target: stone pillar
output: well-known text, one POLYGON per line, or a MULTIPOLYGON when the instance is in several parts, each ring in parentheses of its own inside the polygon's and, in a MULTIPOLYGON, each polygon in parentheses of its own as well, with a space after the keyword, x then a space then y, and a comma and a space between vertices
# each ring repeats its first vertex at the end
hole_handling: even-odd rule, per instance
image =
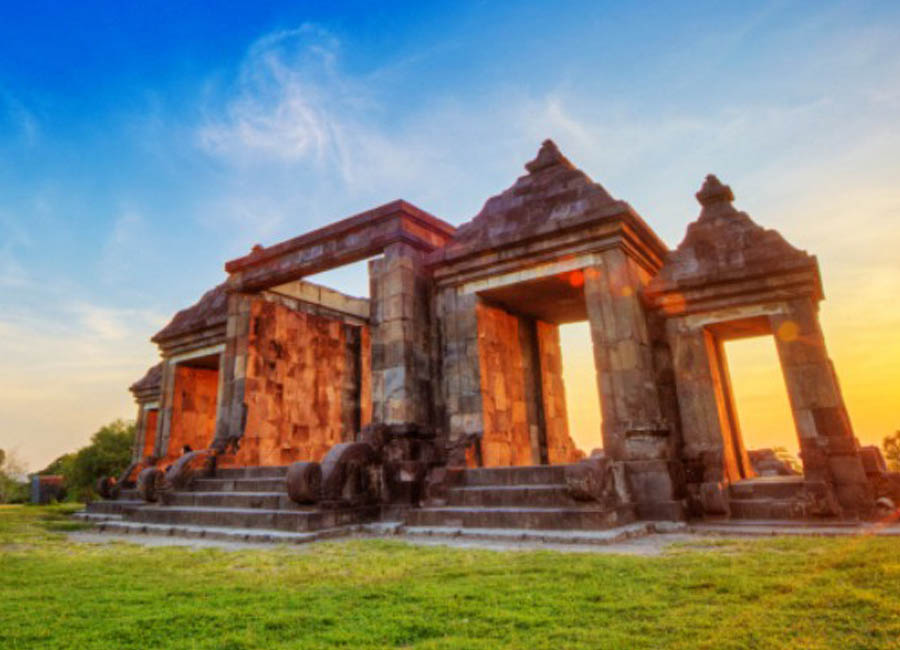
POLYGON ((684 447, 683 454, 696 468, 691 482, 720 483, 744 479, 745 466, 750 467, 741 446, 734 443, 737 432, 733 429, 735 419, 730 411, 730 390, 720 344, 709 330, 701 327, 689 328, 676 318, 669 322, 675 372, 678 378, 677 392, 682 424, 684 447))
POLYGON ((158 458, 165 458, 170 434, 173 406, 176 372, 176 365, 167 358, 163 365, 162 376, 160 384, 160 399, 157 423, 157 429, 154 444, 154 455, 158 458))
POLYGON ((137 462, 141 460, 142 452, 146 436, 146 419, 147 413, 142 402, 138 406, 138 414, 136 420, 136 428, 132 451, 132 462, 137 462))
POLYGON ((243 436, 246 417, 245 390, 250 324, 251 298, 248 294, 230 293, 228 299, 228 314, 225 349, 220 358, 219 387, 215 433, 212 445, 221 450, 228 444, 238 440, 243 436))
POLYGON ((787 313, 770 316, 770 321, 787 387, 796 427, 799 437, 805 477, 812 481, 827 481, 833 483, 838 501, 845 510, 852 512, 864 512, 870 508, 874 498, 861 461, 858 442, 855 438, 832 363, 828 355, 818 318, 817 305, 809 298, 789 301, 787 313))
POLYGON ((420 251, 405 243, 395 243, 385 249, 383 258, 369 262, 371 305, 373 422, 394 425, 432 426, 429 324, 429 308, 428 283, 420 251))
POLYGON ((478 341, 477 298, 476 294, 461 294, 456 286, 441 288, 436 297, 436 310, 438 317, 441 353, 441 389, 445 411, 446 429, 450 440, 454 441, 471 434, 482 435, 484 428, 478 341))
POLYGON ((531 447, 531 465, 549 464, 547 426, 544 404, 545 390, 543 384, 541 356, 537 322, 529 317, 518 316, 519 354, 522 371, 526 417, 531 447))
POLYGON ((344 346, 344 369, 341 387, 341 416, 344 442, 354 441, 361 431, 362 423, 362 402, 361 331, 360 327, 342 323, 341 327, 344 346))
POLYGON ((604 449, 609 456, 615 459, 624 459, 628 456, 626 449, 630 432, 642 430, 657 431, 663 423, 653 369, 652 347, 649 340, 645 315, 638 294, 640 287, 629 260, 620 249, 604 252, 601 264, 584 270, 585 298, 590 325, 602 412, 604 449))
POLYGON ((638 502, 647 504, 642 516, 681 516, 678 489, 672 474, 678 471, 672 464, 669 445, 670 427, 662 415, 653 362, 653 347, 648 333, 647 320, 639 295, 641 282, 638 270, 621 249, 611 249, 602 254, 601 263, 584 270, 584 292, 591 332, 603 422, 604 452, 614 461, 625 461, 633 494, 638 502), (671 505, 653 510, 651 503, 671 505))

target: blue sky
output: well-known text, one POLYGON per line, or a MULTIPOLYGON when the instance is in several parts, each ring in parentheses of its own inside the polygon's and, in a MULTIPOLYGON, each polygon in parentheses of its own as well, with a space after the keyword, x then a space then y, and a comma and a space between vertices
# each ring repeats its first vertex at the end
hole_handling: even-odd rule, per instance
MULTIPOLYGON (((900 324, 896 308, 884 309, 884 299, 900 290, 897 177, 900 97, 900 4, 889 2, 658 3, 641 5, 594 2, 539 3, 65 2, 0 3, 0 441, 34 468, 83 443, 99 425, 115 416, 134 416, 126 386, 157 358, 148 338, 177 310, 223 279, 224 260, 401 196, 455 224, 473 217, 486 198, 511 184, 545 137, 553 137, 571 159, 618 197, 630 201, 673 247, 698 211, 693 195, 706 173, 715 172, 735 189, 738 206, 820 257, 829 300, 822 309, 835 358, 860 435, 885 435, 890 424, 874 402, 897 398, 899 352, 884 353, 885 334, 900 324)), ((364 292, 365 279, 349 271, 331 283, 351 292, 364 292)))

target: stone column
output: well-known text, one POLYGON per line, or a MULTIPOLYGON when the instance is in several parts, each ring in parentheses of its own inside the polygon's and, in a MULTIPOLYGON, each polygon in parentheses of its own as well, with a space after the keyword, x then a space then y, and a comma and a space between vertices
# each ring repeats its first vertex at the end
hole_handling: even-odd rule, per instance
POLYGON ((531 463, 535 465, 548 464, 548 442, 544 399, 545 391, 542 380, 542 367, 537 325, 533 318, 518 316, 519 350, 524 386, 525 408, 531 446, 531 463))
MULTIPOLYGON (((633 493, 639 503, 671 503, 671 512, 659 512, 659 516, 680 516, 680 507, 674 503, 680 497, 672 476, 669 447, 670 426, 662 416, 653 362, 653 349, 648 332, 646 315, 639 297, 641 286, 640 276, 632 261, 618 248, 602 253, 601 263, 584 270, 584 292, 592 338, 603 422, 604 451, 613 461, 625 461, 633 493)), ((644 514, 653 517, 655 512, 648 509, 644 514)))
POLYGON ((223 450, 225 445, 238 440, 243 436, 246 417, 245 388, 250 320, 251 297, 245 294, 230 293, 228 299, 228 314, 225 349, 220 357, 219 386, 219 394, 215 432, 212 446, 223 450))
POLYGON ((470 434, 482 434, 484 429, 478 342, 477 299, 476 294, 461 294, 456 286, 440 288, 436 300, 436 310, 438 315, 441 351, 441 385, 447 430, 450 440, 454 441, 470 434))
POLYGON ((684 444, 682 454, 684 458, 688 492, 705 514, 729 515, 728 483, 743 478, 740 461, 741 447, 736 449, 733 443, 732 419, 727 410, 728 388, 722 375, 724 369, 721 356, 721 345, 709 331, 702 327, 691 327, 680 319, 673 319, 668 322, 669 335, 675 372, 677 377, 676 390, 681 421, 681 430, 684 444))
POLYGON ((693 482, 708 482, 737 481, 745 477, 749 462, 741 444, 733 409, 730 383, 720 341, 704 327, 691 327, 678 319, 671 319, 669 325, 675 371, 678 378, 677 392, 682 424, 684 447, 683 453, 697 468, 695 473, 702 471, 702 476, 693 476, 693 482))
POLYGON ((845 510, 856 512, 865 511, 871 507, 873 496, 860 458, 858 442, 854 436, 834 369, 827 352, 818 317, 817 305, 809 298, 789 301, 787 313, 770 316, 770 321, 787 387, 796 427, 799 437, 805 477, 812 481, 828 481, 833 483, 838 501, 845 510))
POLYGON ((601 264, 584 270, 586 304, 591 332, 603 420, 604 451, 614 459, 625 459, 628 433, 641 430, 656 431, 663 424, 653 368, 652 349, 647 330, 646 318, 638 294, 640 286, 630 262, 620 249, 604 252, 601 264))
POLYGON ((362 395, 361 338, 361 327, 343 323, 341 327, 344 346, 344 367, 341 388, 341 414, 344 442, 354 441, 361 431, 362 395))
POLYGON ((163 365, 162 376, 160 386, 160 399, 157 422, 157 429, 154 444, 154 455, 158 458, 165 457, 168 445, 172 418, 172 408, 174 397, 176 369, 176 364, 172 363, 170 359, 166 359, 163 365))
POLYGON ((132 452, 132 462, 136 462, 140 461, 144 444, 146 437, 146 425, 147 413, 142 402, 138 406, 138 414, 136 420, 136 428, 132 452))
POLYGON ((430 395, 431 388, 429 336, 429 309, 428 284, 420 251, 405 243, 395 243, 385 249, 383 258, 371 261, 369 265, 371 303, 373 422, 394 425, 411 425, 429 427, 433 424, 430 395))

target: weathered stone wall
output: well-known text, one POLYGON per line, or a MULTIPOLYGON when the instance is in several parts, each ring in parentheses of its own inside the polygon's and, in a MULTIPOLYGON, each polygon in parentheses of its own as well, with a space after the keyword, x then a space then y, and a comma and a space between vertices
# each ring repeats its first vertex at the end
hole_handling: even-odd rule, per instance
POLYGON ((480 302, 477 307, 477 318, 484 432, 481 443, 483 466, 523 465, 573 462, 583 457, 569 435, 562 367, 561 351, 557 326, 509 313, 501 308, 480 302))
POLYGON ((142 459, 153 455, 156 437, 158 420, 158 409, 147 410, 144 419, 144 427, 143 446, 140 457, 142 459))
POLYGON ((194 450, 206 448, 212 440, 215 427, 216 409, 218 386, 218 370, 195 368, 179 364, 174 369, 175 374, 171 424, 167 448, 162 463, 168 465, 181 456, 183 446, 188 445, 194 450))
POLYGON ((477 310, 484 430, 481 445, 484 466, 527 465, 535 463, 532 451, 532 440, 529 424, 523 367, 525 363, 519 343, 519 319, 503 310, 486 304, 479 304, 477 310))
POLYGON ((360 417, 360 428, 372 422, 373 410, 372 377, 372 352, 371 333, 369 327, 360 327, 360 389, 359 407, 360 417))
POLYGON ((360 380, 366 374, 365 364, 358 361, 369 357, 368 334, 360 335, 360 328, 336 320, 294 310, 283 304, 256 298, 250 306, 250 330, 248 334, 245 397, 247 409, 245 430, 240 449, 234 457, 223 459, 225 465, 251 466, 288 464, 300 460, 321 460, 331 446, 354 436, 356 426, 364 426, 371 416, 370 382, 360 380), (348 358, 348 347, 357 361, 348 358))
POLYGON ((482 401, 481 376, 479 366, 479 343, 477 309, 478 299, 475 294, 461 294, 456 286, 442 288, 436 292, 435 303, 436 322, 435 327, 439 343, 440 383, 439 390, 435 391, 435 401, 450 440, 457 441, 468 435, 480 434, 484 431, 482 401))

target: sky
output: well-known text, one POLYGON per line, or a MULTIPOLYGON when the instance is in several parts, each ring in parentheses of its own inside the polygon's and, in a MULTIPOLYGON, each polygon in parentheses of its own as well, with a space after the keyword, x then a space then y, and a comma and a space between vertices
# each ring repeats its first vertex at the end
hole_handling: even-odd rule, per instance
MULTIPOLYGON (((225 260, 400 197, 456 225, 473 218, 488 197, 511 185, 545 138, 552 137, 569 158, 616 197, 628 201, 673 248, 700 210, 693 196, 708 172, 732 186, 738 208, 819 258, 826 294, 820 316, 857 436, 869 444, 900 428, 900 304, 900 47, 900 4, 893 2, 620 3, 590 2, 499 3, 283 2, 0 2, 0 443, 33 470, 84 444, 99 427, 116 417, 133 418, 137 410, 127 389, 159 356, 149 339, 171 316, 224 278, 225 260)), ((783 411, 783 384, 768 339, 728 348, 742 427, 752 446, 797 444, 783 411)), ((562 332, 573 431, 581 447, 599 446, 593 367, 584 327, 562 332)), ((328 278, 332 287, 364 296, 365 276, 356 267, 328 278)))

